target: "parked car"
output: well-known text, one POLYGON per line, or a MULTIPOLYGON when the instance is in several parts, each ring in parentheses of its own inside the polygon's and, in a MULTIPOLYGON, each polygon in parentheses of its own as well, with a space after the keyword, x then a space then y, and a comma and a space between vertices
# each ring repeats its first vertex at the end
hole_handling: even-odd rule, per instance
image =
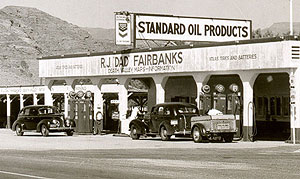
POLYGON ((19 113, 16 121, 13 123, 12 128, 13 131, 16 131, 17 136, 22 136, 25 132, 30 131, 41 132, 42 136, 48 136, 50 131, 51 132, 66 132, 67 136, 72 136, 75 128, 75 123, 73 120, 69 119, 64 120, 64 115, 58 111, 56 107, 52 106, 44 105, 31 105, 23 108, 19 113))
POLYGON ((160 135, 163 141, 169 140, 172 135, 179 136, 189 136, 190 138, 191 132, 191 117, 199 115, 199 112, 196 105, 186 103, 176 102, 170 102, 168 103, 164 103, 158 104, 152 107, 150 114, 146 114, 142 117, 132 120, 129 125, 130 135, 132 139, 138 139, 142 135, 151 136, 155 136, 160 135))
POLYGON ((207 140, 211 140, 214 138, 218 138, 225 141, 226 142, 232 142, 233 140, 234 134, 237 132, 236 121, 235 115, 229 114, 220 114, 218 115, 209 115, 192 117, 191 119, 192 131, 192 135, 194 142, 198 143, 207 140))

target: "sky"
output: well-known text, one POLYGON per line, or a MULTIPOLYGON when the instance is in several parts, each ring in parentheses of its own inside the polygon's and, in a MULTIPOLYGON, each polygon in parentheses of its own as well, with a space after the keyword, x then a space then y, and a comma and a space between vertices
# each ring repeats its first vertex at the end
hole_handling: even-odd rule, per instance
MULTIPOLYGON (((252 20, 253 29, 262 28, 266 28, 277 22, 289 22, 289 0, 0 0, 0 10, 6 6, 23 6, 36 8, 61 19, 82 27, 91 27, 114 28, 115 24, 114 17, 114 12, 127 11, 134 13, 141 13, 164 14, 180 16, 203 17, 219 18, 242 19, 252 20)), ((300 22, 300 0, 293 0, 293 22, 300 22)))

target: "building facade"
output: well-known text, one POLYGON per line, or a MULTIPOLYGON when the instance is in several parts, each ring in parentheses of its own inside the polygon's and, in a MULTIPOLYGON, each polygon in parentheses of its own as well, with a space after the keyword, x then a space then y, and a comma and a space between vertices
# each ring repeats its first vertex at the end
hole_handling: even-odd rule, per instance
POLYGON ((179 101, 194 103, 202 110, 205 102, 203 96, 210 96, 211 108, 217 108, 219 104, 218 100, 225 99, 221 106, 224 113, 234 113, 239 115, 241 136, 246 141, 252 140, 254 135, 262 137, 289 139, 290 135, 298 141, 300 137, 300 108, 296 106, 300 103, 300 97, 298 93, 300 86, 300 73, 299 69, 300 61, 300 42, 296 39, 271 38, 273 39, 248 40, 244 41, 213 43, 208 45, 156 48, 158 49, 127 50, 119 52, 69 55, 45 57, 39 59, 39 69, 40 77, 45 79, 47 87, 38 87, 43 88, 44 100, 45 104, 53 105, 55 89, 63 94, 65 109, 68 108, 68 100, 70 91, 77 91, 82 85, 89 89, 79 89, 83 91, 90 90, 93 94, 93 113, 95 114, 102 109, 105 102, 104 94, 116 94, 117 106, 119 112, 120 128, 121 133, 128 133, 129 123, 126 117, 128 106, 128 85, 130 80, 139 79, 148 87, 148 110, 155 104, 164 102, 179 101), (232 110, 232 94, 238 98, 238 110, 232 110), (203 86, 210 86, 210 91, 203 92, 203 86), (224 89, 218 90, 221 84, 224 89), (232 90, 233 86, 237 88, 232 90))

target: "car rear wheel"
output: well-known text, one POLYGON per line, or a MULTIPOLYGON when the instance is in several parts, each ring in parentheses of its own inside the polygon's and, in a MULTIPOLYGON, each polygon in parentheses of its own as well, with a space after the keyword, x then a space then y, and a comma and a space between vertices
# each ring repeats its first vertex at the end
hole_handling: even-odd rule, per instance
POLYGON ((167 135, 167 130, 165 126, 162 126, 160 129, 160 134, 161 138, 163 141, 167 141, 170 140, 171 135, 167 135))
POLYGON ((234 135, 232 134, 225 134, 227 135, 223 135, 223 138, 226 143, 229 143, 233 141, 233 139, 234 135))
POLYGON ((140 138, 140 134, 137 134, 137 129, 135 125, 133 125, 135 124, 131 125, 130 130, 130 137, 134 140, 136 140, 140 138))
POLYGON ((47 127, 45 127, 47 126, 43 124, 41 127, 41 132, 42 136, 47 137, 49 135, 49 131, 47 127))
POLYGON ((24 133, 22 130, 21 126, 22 125, 18 124, 16 126, 16 135, 18 136, 22 136, 24 133))
POLYGON ((75 133, 71 130, 66 132, 67 136, 73 136, 73 133, 75 133))
POLYGON ((197 126, 195 126, 192 131, 192 134, 193 140, 195 143, 199 143, 203 141, 203 138, 201 134, 200 128, 197 126))

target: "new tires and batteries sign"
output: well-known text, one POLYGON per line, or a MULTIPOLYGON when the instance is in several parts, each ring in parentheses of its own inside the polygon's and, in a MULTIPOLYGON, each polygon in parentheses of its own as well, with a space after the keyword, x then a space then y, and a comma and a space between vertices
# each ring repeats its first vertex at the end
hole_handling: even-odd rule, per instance
POLYGON ((136 27, 135 32, 136 39, 141 40, 147 39, 158 40, 168 40, 191 41, 214 41, 218 42, 227 41, 246 40, 251 38, 252 24, 253 23, 249 20, 223 19, 208 18, 186 17, 159 15, 139 14, 135 14, 136 21, 135 26, 136 27))

